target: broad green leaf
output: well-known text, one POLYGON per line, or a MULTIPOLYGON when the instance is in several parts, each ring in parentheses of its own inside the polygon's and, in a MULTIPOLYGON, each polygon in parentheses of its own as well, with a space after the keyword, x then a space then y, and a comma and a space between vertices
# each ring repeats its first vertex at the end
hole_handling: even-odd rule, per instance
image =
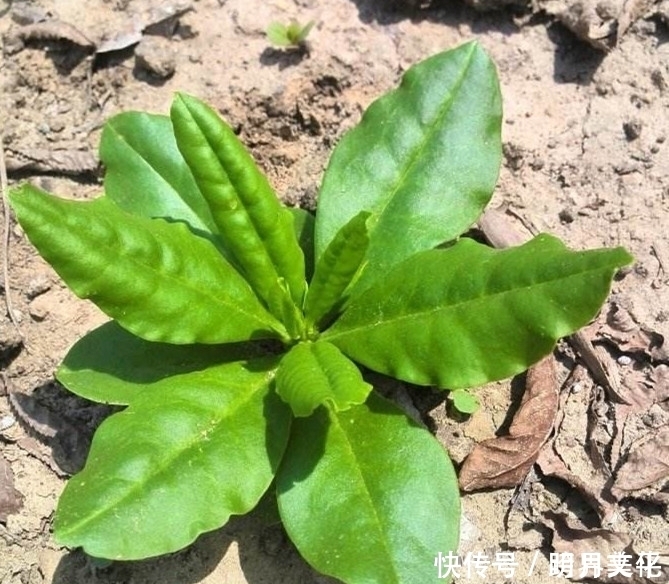
POLYGON ((213 344, 274 337, 286 334, 281 324, 264 309, 247 283, 226 261, 209 241, 196 236, 183 223, 169 223, 161 219, 148 219, 128 214, 104 197, 91 201, 76 201, 60 199, 27 184, 11 193, 10 199, 18 219, 31 242, 78 296, 89 299, 126 329, 147 340, 181 344, 202 343, 213 344))
POLYGON ((113 117, 104 126, 100 146, 100 157, 106 168, 104 183, 106 195, 123 209, 130 213, 147 218, 161 217, 188 223, 195 231, 217 233, 217 229, 205 200, 200 193, 192 174, 177 147, 170 117, 139 112, 126 112, 113 117))
POLYGON ((364 381, 358 368, 333 345, 323 341, 315 342, 302 342, 296 345, 282 358, 276 377, 276 390, 280 397, 290 405, 295 416, 302 417, 310 415, 319 405, 326 405, 338 411, 344 411, 352 406, 363 403, 373 387, 364 381))
POLYGON ((593 319, 606 297, 615 271, 632 260, 623 248, 575 252, 568 250, 558 239, 543 234, 521 247, 495 250, 465 238, 450 248, 422 252, 403 262, 360 296, 353 299, 345 313, 322 337, 336 345, 351 358, 372 369, 412 383, 454 389, 470 387, 519 373, 550 352, 558 339, 579 329, 593 319))
POLYGON ((368 109, 359 125, 345 135, 335 149, 325 174, 319 197, 316 224, 316 258, 320 257, 340 229, 362 209, 374 213, 369 222, 370 244, 367 256, 369 264, 356 286, 356 293, 367 287, 376 279, 384 276, 388 269, 416 252, 432 248, 461 234, 476 220, 491 197, 497 178, 501 155, 501 97, 494 65, 477 43, 473 42, 424 60, 407 71, 399 88, 376 101, 368 109))
POLYGON ((366 223, 371 214, 363 210, 352 219, 340 230, 321 256, 317 263, 313 279, 308 290, 305 302, 305 314, 307 325, 315 324, 320 325, 330 316, 343 308, 347 299, 344 293, 354 280, 361 272, 363 261, 369 242, 369 238, 366 223))
POLYGON ((434 581, 438 575, 433 561, 438 552, 456 551, 459 532, 459 494, 456 475, 445 451, 428 431, 411 421, 392 404, 372 393, 367 403, 339 413, 320 407, 311 417, 295 419, 287 451, 277 475, 279 509, 286 530, 304 558, 320 572, 337 578, 348 584, 423 584, 434 581))
POLYGON ((294 223, 294 227, 297 239, 304 255, 306 280, 310 281, 313 275, 314 269, 314 215, 308 211, 297 207, 288 207, 293 215, 294 223))
POLYGON ((275 316, 286 322, 285 303, 280 301, 285 289, 279 284, 284 280, 294 305, 301 307, 306 287, 304 257, 295 236, 292 214, 278 200, 267 180, 229 126, 205 103, 184 94, 176 94, 171 110, 171 117, 178 147, 190 168, 211 212, 213 218, 226 245, 232 252, 247 279, 275 316))
POLYGON ((251 343, 218 345, 178 345, 146 341, 121 328, 116 322, 111 321, 90 332, 75 343, 66 356, 56 374, 58 380, 72 392, 87 399, 108 404, 128 405, 141 391, 150 391, 160 397, 161 388, 179 383, 180 378, 187 379, 194 374, 199 375, 202 370, 209 369, 235 361, 242 361, 261 356, 261 350, 251 343))
POLYGON ((149 391, 141 392, 127 409, 108 418, 96 432, 85 469, 69 481, 59 501, 54 522, 54 536, 60 544, 72 547, 82 546, 87 553, 95 557, 124 560, 139 559, 176 551, 191 543, 199 534, 221 527, 232 514, 243 514, 253 508, 271 483, 284 451, 290 428, 290 410, 271 390, 274 362, 263 360, 248 364, 230 363, 171 379, 161 386, 159 394, 149 391))

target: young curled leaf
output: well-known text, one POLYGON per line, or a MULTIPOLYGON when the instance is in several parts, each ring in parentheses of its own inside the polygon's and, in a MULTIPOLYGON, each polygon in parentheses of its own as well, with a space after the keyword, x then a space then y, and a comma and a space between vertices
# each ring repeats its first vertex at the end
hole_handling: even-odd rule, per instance
POLYGON ((289 207, 289 211, 292 213, 294 221, 294 228, 298 242, 304 254, 305 272, 307 281, 311 280, 314 270, 314 224, 315 220, 313 214, 299 207, 289 207))
POLYGON ((295 416, 300 417, 309 416, 320 404, 325 404, 337 411, 343 411, 354 405, 363 403, 373 387, 364 381, 358 368, 333 345, 324 341, 315 342, 303 342, 296 345, 282 358, 276 377, 276 390, 280 397, 291 406, 295 416))
POLYGON ((192 172, 222 237, 254 289, 265 302, 274 315, 285 321, 285 303, 279 300, 285 293, 280 284, 281 279, 285 282, 292 301, 297 307, 302 305, 306 286, 303 254, 298 243, 293 226, 293 215, 279 201, 267 180, 229 126, 207 105, 193 97, 178 93, 171 107, 171 117, 178 147, 192 172))
POLYGON ((29 185, 25 185, 10 194, 10 201, 19 221, 33 244, 77 295, 90 300, 122 326, 143 339, 178 344, 202 343, 213 344, 286 336, 284 326, 265 310, 244 278, 225 260, 212 243, 193 234, 185 224, 134 216, 124 212, 105 197, 90 201, 76 201, 60 199, 29 185))
POLYGON ((313 279, 308 290, 305 303, 305 315, 307 324, 321 325, 327 317, 341 310, 345 302, 344 293, 356 276, 360 273, 369 242, 369 238, 366 223, 371 214, 363 210, 342 227, 318 260, 313 279))

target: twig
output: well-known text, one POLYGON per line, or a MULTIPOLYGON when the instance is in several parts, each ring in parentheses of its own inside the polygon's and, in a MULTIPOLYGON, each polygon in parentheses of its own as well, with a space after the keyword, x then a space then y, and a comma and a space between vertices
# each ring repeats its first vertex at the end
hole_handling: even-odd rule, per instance
POLYGON ((4 291, 5 301, 7 313, 17 332, 22 341, 24 340, 13 307, 9 278, 9 264, 8 260, 10 241, 10 213, 7 198, 8 183, 4 155, 3 137, 0 133, 0 195, 2 202, 4 216, 3 233, 3 258, 2 262, 4 291))

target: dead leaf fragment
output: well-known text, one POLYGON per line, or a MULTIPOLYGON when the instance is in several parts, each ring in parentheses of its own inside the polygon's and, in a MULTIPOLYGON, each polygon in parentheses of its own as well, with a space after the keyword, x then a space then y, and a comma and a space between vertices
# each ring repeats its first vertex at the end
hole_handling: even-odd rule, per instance
MULTIPOLYGON (((59 469, 58 473, 74 474, 82 469, 90 446, 90 437, 87 432, 81 429, 61 415, 52 410, 31 395, 9 390, 9 401, 18 418, 51 447, 51 457, 59 469)), ((41 448, 38 443, 34 444, 28 443, 27 448, 39 459, 45 461, 40 453, 41 448)), ((49 466, 54 468, 48 461, 49 466)))
POLYGON ((606 526, 613 522, 617 511, 615 504, 604 499, 602 495, 602 487, 605 482, 605 477, 600 477, 599 480, 587 480, 573 473, 559 456, 554 451, 552 447, 548 447, 542 450, 542 451, 537 459, 537 463, 542 473, 547 476, 556 477, 564 481, 581 493, 598 515, 602 524, 606 526))
POLYGON ((6 163, 8 171, 12 172, 27 171, 60 173, 70 175, 76 175, 84 173, 96 173, 99 167, 99 162, 96 156, 89 150, 59 149, 60 150, 33 149, 26 151, 13 148, 6 148, 6 163))
POLYGON ((534 463, 542 447, 552 430, 558 407, 558 398, 554 358, 550 355, 530 369, 527 375, 526 391, 518 411, 510 427, 508 436, 494 438, 477 444, 472 452, 464 462, 460 471, 459 482, 462 490, 469 491, 486 488, 512 487, 518 485, 524 478, 534 463))
POLYGON ((561 554, 572 554, 574 559, 572 580, 580 580, 594 577, 595 581, 600 581, 600 577, 606 575, 606 566, 609 555, 619 553, 628 549, 632 542, 631 538, 628 534, 618 533, 608 529, 587 529, 574 523, 568 516, 562 513, 548 512, 543 515, 546 523, 553 532, 552 546, 555 552, 561 554), (593 574, 592 569, 581 564, 582 554, 594 554, 601 559, 602 569, 601 574, 593 574))
POLYGON ((0 523, 5 523, 9 515, 16 513, 22 508, 23 502, 23 495, 14 488, 14 476, 9 464, 0 453, 0 523))
POLYGON ((95 44, 90 40, 80 31, 74 26, 66 22, 55 19, 23 26, 15 33, 17 37, 24 41, 31 40, 63 40, 91 50, 95 44))
POLYGON ((669 426, 660 429, 649 438, 632 448, 627 458, 619 468, 612 489, 612 494, 619 499, 631 495, 637 491, 655 486, 655 490, 660 490, 669 478, 669 426))

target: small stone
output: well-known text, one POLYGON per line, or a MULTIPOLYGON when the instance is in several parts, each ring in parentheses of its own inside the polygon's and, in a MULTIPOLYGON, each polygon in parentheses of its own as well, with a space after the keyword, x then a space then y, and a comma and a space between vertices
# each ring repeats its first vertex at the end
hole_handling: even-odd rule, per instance
POLYGON ((523 166, 526 152, 523 147, 517 144, 509 142, 503 144, 503 152, 507 166, 515 171, 519 170, 523 166))
POLYGON ((628 141, 632 141, 640 137, 642 130, 642 122, 637 119, 632 119, 634 120, 629 120, 623 123, 623 130, 628 141))
POLYGON ((0 432, 3 432, 11 427, 16 424, 16 418, 11 414, 7 414, 0 417, 0 432))
POLYGON ((44 274, 39 274, 30 280, 25 293, 27 298, 31 300, 44 293, 48 291, 51 287, 51 283, 48 277, 44 274))
POLYGON ((23 344, 22 338, 16 329, 11 324, 0 323, 0 366, 4 366, 9 361, 18 354, 23 344))
POLYGON ((23 26, 33 24, 47 20, 49 16, 47 10, 27 2, 17 2, 12 6, 11 13, 11 19, 17 24, 23 26))
POLYGON ((667 82, 661 69, 654 69, 651 74, 651 80, 656 87, 661 91, 667 90, 667 82))
POLYGON ((572 212, 568 209, 564 209, 559 212, 558 216, 561 222, 567 224, 571 224, 574 220, 574 216, 572 212))
POLYGON ((31 302, 29 306, 29 314, 32 319, 38 322, 44 321, 50 313, 50 304, 48 299, 44 295, 40 295, 31 302))
POLYGON ((157 78, 162 79, 166 79, 170 77, 174 74, 176 67, 175 53, 169 40, 162 37, 145 36, 137 46, 135 50, 135 60, 137 68, 144 71, 157 78))

